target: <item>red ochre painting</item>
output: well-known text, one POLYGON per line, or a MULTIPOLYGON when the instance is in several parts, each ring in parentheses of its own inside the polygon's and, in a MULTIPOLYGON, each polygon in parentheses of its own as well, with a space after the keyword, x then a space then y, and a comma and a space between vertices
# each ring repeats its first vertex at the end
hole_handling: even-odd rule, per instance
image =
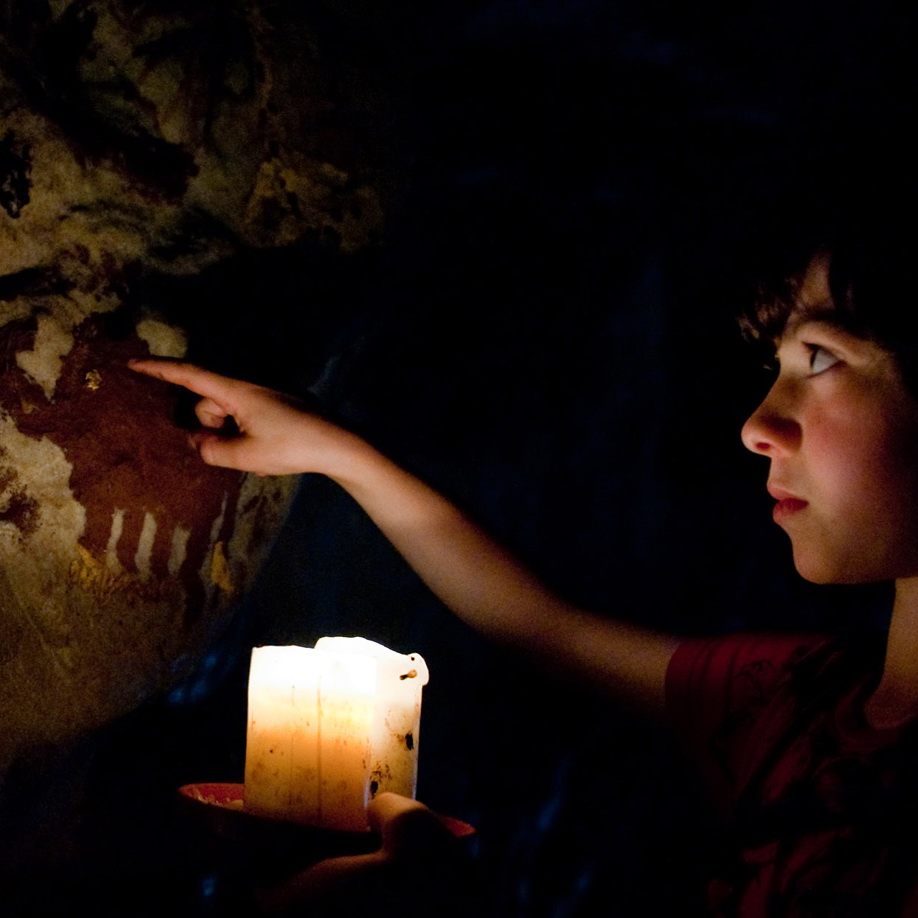
POLYGON ((179 343, 179 334, 151 323, 128 337, 115 338, 106 333, 106 315, 88 317, 67 331, 46 314, 1 328, 0 421, 0 711, 6 740, 29 744, 74 735, 132 707, 177 676, 175 662, 207 644, 257 570, 286 509, 293 481, 260 479, 202 464, 177 421, 177 392, 163 383, 133 374, 126 366, 128 358, 150 353, 144 330, 179 343))

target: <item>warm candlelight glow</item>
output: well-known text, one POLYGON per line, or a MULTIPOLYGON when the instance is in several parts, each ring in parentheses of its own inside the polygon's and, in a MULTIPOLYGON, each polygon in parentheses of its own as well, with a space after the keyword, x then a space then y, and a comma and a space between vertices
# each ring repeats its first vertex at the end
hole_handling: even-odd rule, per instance
POLYGON ((421 689, 429 677, 423 659, 415 654, 403 655, 361 638, 322 638, 314 649, 293 646, 254 648, 251 661, 245 780, 245 808, 257 814, 290 819, 323 827, 350 830, 366 830, 366 802, 374 794, 385 789, 413 797, 416 781, 421 689))

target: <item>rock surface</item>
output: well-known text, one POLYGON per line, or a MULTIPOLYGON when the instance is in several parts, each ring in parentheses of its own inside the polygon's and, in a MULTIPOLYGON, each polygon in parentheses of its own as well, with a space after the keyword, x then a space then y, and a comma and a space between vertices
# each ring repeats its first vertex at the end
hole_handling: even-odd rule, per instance
POLYGON ((382 225, 381 172, 354 166, 348 128, 330 125, 337 91, 319 62, 311 28, 295 3, 255 2, 131 3, 114 0, 51 0, 37 4, 13 1, 0 12, 0 718, 0 773, 21 750, 78 737, 170 686, 222 626, 255 574, 288 507, 293 485, 203 467, 176 423, 176 392, 125 369, 127 358, 147 354, 182 356, 189 343, 180 317, 159 315, 145 293, 156 278, 187 279, 243 253, 309 242, 339 256, 359 251, 378 238, 382 225))

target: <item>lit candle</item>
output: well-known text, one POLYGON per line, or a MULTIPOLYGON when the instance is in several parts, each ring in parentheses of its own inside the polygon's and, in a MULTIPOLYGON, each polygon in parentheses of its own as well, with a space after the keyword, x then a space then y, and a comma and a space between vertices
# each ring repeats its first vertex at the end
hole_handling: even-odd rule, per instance
POLYGON ((249 703, 245 777, 245 807, 253 813, 289 819, 329 828, 360 831, 367 829, 366 806, 371 795, 387 789, 412 797, 415 792, 421 689, 429 677, 423 659, 416 654, 402 655, 362 638, 322 638, 314 649, 299 647, 261 647, 253 649, 249 683, 249 703))

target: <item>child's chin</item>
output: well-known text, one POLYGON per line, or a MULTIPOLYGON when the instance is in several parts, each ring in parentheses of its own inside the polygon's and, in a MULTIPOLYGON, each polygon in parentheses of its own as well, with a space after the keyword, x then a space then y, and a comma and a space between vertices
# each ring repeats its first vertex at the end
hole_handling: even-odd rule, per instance
POLYGON ((811 583, 823 585, 855 585, 882 582, 895 579, 895 575, 887 575, 882 572, 869 572, 853 568, 847 565, 841 565, 821 558, 801 557, 795 552, 794 563, 798 574, 804 579, 811 583))
POLYGON ((828 562, 824 559, 794 550, 794 565, 799 575, 804 579, 815 584, 841 584, 862 582, 858 578, 852 577, 850 572, 839 568, 839 566, 828 562))

